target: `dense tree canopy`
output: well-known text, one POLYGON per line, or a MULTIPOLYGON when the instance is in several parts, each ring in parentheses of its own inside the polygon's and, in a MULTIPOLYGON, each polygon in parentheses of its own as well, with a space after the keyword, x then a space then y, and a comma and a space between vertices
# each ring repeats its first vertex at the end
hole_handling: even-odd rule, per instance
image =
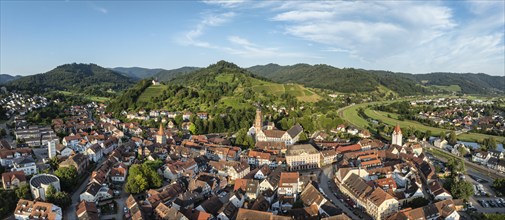
POLYGON ((493 188, 496 189, 497 194, 504 196, 505 194, 505 178, 498 178, 496 179, 495 179, 492 185, 493 188))
POLYGON ((78 177, 77 179, 78 175, 76 168, 72 166, 68 167, 61 167, 57 169, 54 173, 60 180, 62 190, 69 192, 71 192, 73 188, 74 190, 76 183, 77 185, 78 177))
POLYGON ((130 167, 126 185, 125 186, 125 190, 130 193, 135 193, 133 194, 139 193, 151 188, 159 188, 162 184, 162 179, 153 167, 153 164, 149 164, 143 163, 145 164, 135 164, 130 167))

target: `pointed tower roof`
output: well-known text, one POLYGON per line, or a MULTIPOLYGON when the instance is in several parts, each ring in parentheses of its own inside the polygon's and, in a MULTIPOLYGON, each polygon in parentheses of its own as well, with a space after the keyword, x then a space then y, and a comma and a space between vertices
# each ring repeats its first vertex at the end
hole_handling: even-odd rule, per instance
POLYGON ((164 129, 162 123, 160 123, 160 127, 158 133, 158 135, 164 135, 165 134, 164 129))
POLYGON ((401 133, 401 129, 398 123, 397 123, 394 129, 394 133, 401 133))

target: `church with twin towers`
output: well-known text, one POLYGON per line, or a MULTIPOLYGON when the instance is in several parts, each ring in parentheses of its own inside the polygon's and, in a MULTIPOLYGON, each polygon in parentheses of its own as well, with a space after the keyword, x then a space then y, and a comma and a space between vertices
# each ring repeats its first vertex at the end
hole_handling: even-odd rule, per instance
POLYGON ((296 143, 299 139, 300 135, 303 131, 302 125, 297 124, 292 127, 286 131, 282 130, 278 130, 273 123, 269 123, 263 120, 263 116, 262 112, 259 107, 256 112, 255 120, 253 126, 249 130, 249 134, 255 137, 256 142, 280 142, 285 143, 286 146, 292 145, 296 143))

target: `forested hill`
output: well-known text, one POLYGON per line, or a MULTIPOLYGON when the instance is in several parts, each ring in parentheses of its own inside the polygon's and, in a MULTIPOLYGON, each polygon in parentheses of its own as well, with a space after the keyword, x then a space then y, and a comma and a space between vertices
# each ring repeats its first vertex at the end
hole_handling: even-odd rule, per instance
POLYGON ((154 85, 148 80, 143 80, 116 99, 110 105, 110 111, 117 112, 124 110, 137 110, 141 108, 150 109, 164 109, 176 111, 186 110, 193 111, 206 111, 210 113, 218 113, 229 108, 236 109, 247 109, 254 108, 255 104, 260 103, 268 103, 286 106, 296 106, 298 102, 316 102, 322 98, 312 90, 296 84, 278 84, 254 75, 247 70, 239 67, 232 63, 221 61, 206 68, 199 69, 193 72, 181 75, 161 85, 154 85))
POLYGON ((0 84, 3 84, 16 79, 20 78, 22 77, 18 75, 14 76, 6 74, 0 74, 0 84))
POLYGON ((114 68, 109 68, 112 70, 120 73, 131 78, 138 79, 142 79, 149 78, 160 72, 166 70, 159 68, 153 69, 138 67, 116 67, 114 68))
POLYGON ((49 91, 66 91, 87 94, 102 95, 109 90, 118 91, 126 89, 135 84, 135 80, 116 72, 99 66, 95 64, 78 64, 74 63, 59 66, 49 72, 23 77, 5 84, 11 89, 22 90, 38 93, 49 91))
POLYGON ((427 74, 403 74, 408 78, 414 79, 417 82, 427 86, 446 86, 457 85, 461 88, 461 92, 469 94, 477 94, 496 93, 501 94, 505 93, 505 76, 493 76, 481 73, 478 74, 468 73, 461 74, 457 73, 431 73, 427 74))
POLYGON ((275 64, 253 66, 247 69, 253 73, 270 79, 274 81, 283 83, 290 82, 302 84, 311 87, 330 89, 342 92, 370 92, 381 88, 385 88, 393 91, 400 95, 407 95, 422 94, 430 92, 443 92, 450 86, 456 87, 456 92, 460 92, 470 94, 480 94, 505 93, 505 77, 491 76, 484 74, 434 73, 426 74, 419 74, 397 73, 386 71, 380 71, 349 68, 337 68, 327 65, 318 65, 298 64, 290 66, 282 66, 275 64))
POLYGON ((182 68, 167 70, 163 70, 153 75, 153 78, 155 78, 160 81, 168 81, 182 75, 190 73, 200 69, 202 68, 196 67, 180 67, 182 68))

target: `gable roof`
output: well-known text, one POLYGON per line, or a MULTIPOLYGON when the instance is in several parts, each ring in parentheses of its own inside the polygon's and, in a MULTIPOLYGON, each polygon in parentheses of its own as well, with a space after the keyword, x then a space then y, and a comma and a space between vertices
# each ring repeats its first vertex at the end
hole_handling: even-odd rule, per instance
POLYGON ((395 198, 380 188, 376 188, 368 197, 369 202, 370 201, 378 207, 382 205, 385 201, 392 199, 394 199, 395 198))
POLYGON ((264 130, 262 131, 266 137, 279 138, 280 138, 287 132, 280 130, 264 130))
POLYGON ((5 182, 10 182, 15 179, 17 179, 21 182, 26 182, 26 177, 24 171, 14 171, 10 172, 7 172, 2 174, 2 180, 5 182))
POLYGON ((83 200, 78 205, 76 212, 76 214, 80 220, 98 220, 99 218, 98 211, 96 207, 95 203, 91 202, 87 202, 83 200))
POLYGON ((303 131, 303 128, 298 124, 295 125, 286 132, 290 135, 291 138, 293 138, 295 137, 303 131))
POLYGON ((303 202, 305 206, 309 206, 313 204, 321 205, 321 203, 325 200, 324 196, 320 193, 318 189, 315 188, 313 184, 309 183, 304 189, 301 194, 300 197, 300 198, 303 202))
POLYGON ((289 184, 298 183, 299 177, 299 173, 297 172, 281 172, 279 182, 279 186, 281 186, 285 184, 289 184))
POLYGON ((347 180, 344 181, 343 185, 353 194, 358 198, 363 197, 373 190, 360 176, 354 173, 352 173, 347 180))

